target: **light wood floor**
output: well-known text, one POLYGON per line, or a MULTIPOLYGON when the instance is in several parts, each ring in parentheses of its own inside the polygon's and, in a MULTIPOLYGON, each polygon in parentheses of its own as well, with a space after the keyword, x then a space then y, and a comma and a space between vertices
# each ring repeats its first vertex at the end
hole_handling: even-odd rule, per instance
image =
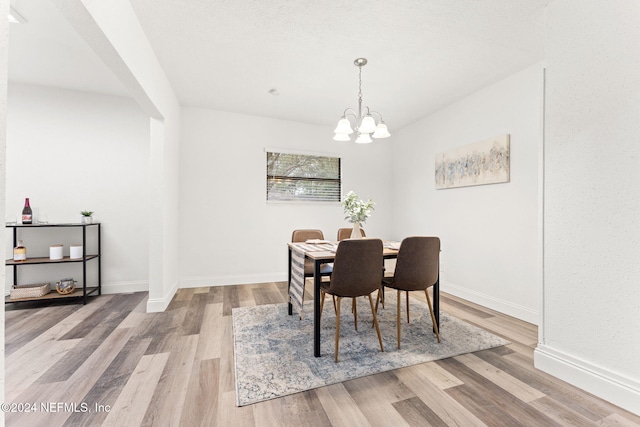
POLYGON ((535 369, 532 360, 537 334, 537 327, 443 294, 440 309, 512 341, 511 345, 379 374, 241 408, 236 407, 231 312, 232 307, 285 302, 286 283, 261 284, 179 290, 165 313, 145 314, 147 293, 109 295, 93 298, 89 304, 22 308, 6 305, 6 402, 37 405, 37 413, 6 413, 6 426, 83 426, 87 425, 150 426, 474 426, 639 426, 640 418, 535 369), (41 404, 50 405, 45 413, 41 404))

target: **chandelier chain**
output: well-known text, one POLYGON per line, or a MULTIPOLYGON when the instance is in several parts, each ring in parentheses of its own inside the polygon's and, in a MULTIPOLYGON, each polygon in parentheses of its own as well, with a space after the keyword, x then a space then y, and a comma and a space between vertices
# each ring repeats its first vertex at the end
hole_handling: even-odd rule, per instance
POLYGON ((361 107, 362 103, 362 88, 361 90, 362 84, 362 80, 361 76, 362 72, 362 65, 358 65, 359 71, 359 83, 358 102, 358 116, 361 117, 362 111, 361 107))
POLYGON ((360 102, 362 99, 362 80, 361 75, 362 71, 362 67, 360 65, 359 70, 359 91, 358 95, 360 102))

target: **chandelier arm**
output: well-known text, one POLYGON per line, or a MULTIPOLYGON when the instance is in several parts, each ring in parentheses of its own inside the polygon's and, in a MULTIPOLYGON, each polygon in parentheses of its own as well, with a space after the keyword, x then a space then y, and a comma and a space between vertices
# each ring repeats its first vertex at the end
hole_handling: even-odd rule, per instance
MULTIPOLYGON (((375 111, 367 111, 370 113, 368 114, 374 115, 374 114, 378 116, 380 122, 384 123, 384 121, 381 114, 379 112, 375 111)), ((368 110, 368 106, 367 109, 368 110)))
POLYGON ((351 108, 348 108, 344 110, 342 117, 345 118, 348 116, 352 116, 357 119, 358 116, 357 115, 355 110, 351 108))

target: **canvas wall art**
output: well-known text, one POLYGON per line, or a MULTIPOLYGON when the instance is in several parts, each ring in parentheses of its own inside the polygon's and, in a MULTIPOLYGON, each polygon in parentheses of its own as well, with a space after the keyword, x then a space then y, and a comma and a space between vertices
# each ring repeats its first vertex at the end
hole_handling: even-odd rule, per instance
POLYGON ((510 174, 510 156, 509 135, 505 134, 493 138, 459 147, 455 149, 436 154, 435 165, 435 189, 442 189, 489 184, 509 182, 510 174))

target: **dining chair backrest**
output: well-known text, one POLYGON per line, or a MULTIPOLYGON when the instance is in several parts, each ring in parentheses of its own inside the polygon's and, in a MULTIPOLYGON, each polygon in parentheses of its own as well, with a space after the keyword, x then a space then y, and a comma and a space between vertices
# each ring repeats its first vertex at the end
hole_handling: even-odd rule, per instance
MULTIPOLYGON (((338 228, 337 239, 339 241, 343 241, 341 240, 349 239, 353 230, 353 228, 340 228, 339 230, 338 228)), ((362 228, 360 229, 362 237, 366 237, 365 231, 362 228)))
POLYGON ((370 294, 381 287, 383 258, 383 245, 381 239, 356 239, 339 241, 334 261, 329 292, 339 297, 356 297, 370 294))
POLYGON ((292 243, 299 242, 304 242, 310 239, 317 239, 324 240, 323 231, 316 229, 299 229, 293 231, 292 236, 292 243))
POLYGON ((398 254, 394 275, 394 287, 409 291, 412 290, 422 290, 434 285, 438 279, 439 269, 440 239, 437 237, 415 236, 417 237, 408 237, 402 240, 398 254))

